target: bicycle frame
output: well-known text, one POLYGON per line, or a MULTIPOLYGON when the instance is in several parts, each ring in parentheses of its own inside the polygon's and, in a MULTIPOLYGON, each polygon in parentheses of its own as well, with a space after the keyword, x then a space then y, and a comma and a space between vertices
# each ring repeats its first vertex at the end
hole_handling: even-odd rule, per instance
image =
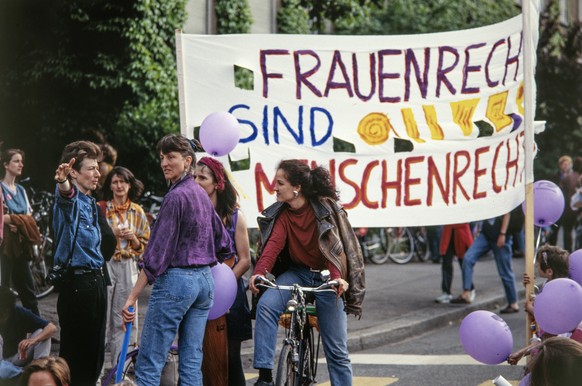
POLYGON ((313 325, 309 321, 309 316, 316 316, 315 306, 307 304, 306 294, 328 291, 334 291, 330 287, 338 282, 329 282, 315 288, 309 287, 302 287, 297 284, 290 286, 280 286, 262 277, 262 284, 257 284, 266 288, 291 291, 291 296, 287 303, 285 312, 282 317, 283 323, 279 322, 285 327, 286 332, 278 363, 275 385, 285 385, 289 386, 310 385, 315 382, 318 362, 320 340, 320 336, 317 337, 317 348, 315 348, 313 325), (290 319, 288 325, 284 318, 287 314, 290 319))

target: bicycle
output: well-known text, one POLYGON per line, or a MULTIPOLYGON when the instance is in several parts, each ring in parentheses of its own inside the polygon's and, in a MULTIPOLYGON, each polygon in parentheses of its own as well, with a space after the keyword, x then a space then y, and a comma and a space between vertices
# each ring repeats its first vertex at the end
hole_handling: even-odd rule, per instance
MULTIPOLYGON (((127 353, 123 368, 123 375, 122 379, 129 379, 133 380, 135 366, 139 352, 139 347, 136 347, 127 353)), ((119 362, 119 358, 118 356, 116 364, 112 369, 108 371, 106 375, 102 380, 101 384, 102 386, 113 385, 115 384, 116 375, 119 362)), ((167 360, 166 365, 162 374, 161 385, 165 385, 169 383, 174 383, 173 380, 169 382, 165 380, 165 375, 164 373, 169 363, 175 363, 175 360, 171 361, 167 360)), ((178 348, 176 345, 172 345, 168 354, 169 359, 178 355, 178 348)), ((176 373, 176 369, 169 369, 167 370, 176 373)), ((175 378, 174 374, 167 377, 175 378)))
POLYGON ((388 242, 387 254, 391 261, 398 264, 406 264, 415 256, 422 262, 429 260, 430 252, 428 245, 428 241, 426 229, 425 227, 396 227, 394 228, 385 228, 387 242, 388 242))
POLYGON ((308 303, 307 295, 327 291, 336 292, 330 287, 339 285, 337 281, 329 281, 329 271, 322 271, 322 279, 326 282, 318 287, 303 287, 297 284, 289 286, 276 284, 275 282, 263 277, 257 277, 257 285, 266 288, 291 291, 291 297, 287 302, 286 309, 278 323, 285 328, 285 336, 279 358, 275 381, 275 386, 295 386, 310 385, 314 383, 317 371, 319 352, 321 338, 318 333, 316 341, 314 331, 318 329, 315 305, 308 303))
POLYGON ((35 295, 38 300, 50 294, 55 287, 46 281, 46 277, 53 265, 53 242, 50 229, 50 215, 55 195, 47 191, 36 192, 30 184, 30 177, 20 180, 20 182, 25 188, 27 192, 32 210, 32 215, 39 229, 41 237, 41 243, 38 245, 33 245, 32 249, 33 253, 30 265, 35 295))
POLYGON ((375 264, 383 264, 388 261, 389 257, 387 249, 388 242, 387 244, 386 232, 381 228, 373 228, 359 227, 355 232, 359 242, 364 258, 369 261, 375 264))

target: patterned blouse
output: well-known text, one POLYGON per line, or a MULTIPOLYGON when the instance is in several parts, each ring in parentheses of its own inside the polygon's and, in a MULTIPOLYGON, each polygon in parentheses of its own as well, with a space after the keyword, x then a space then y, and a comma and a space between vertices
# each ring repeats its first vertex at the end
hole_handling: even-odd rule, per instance
POLYGON ((139 248, 134 249, 131 242, 117 238, 117 244, 115 252, 113 256, 113 260, 118 261, 125 259, 132 258, 139 262, 150 237, 150 229, 148 221, 144 211, 141 206, 128 200, 126 204, 120 207, 116 206, 112 201, 105 202, 105 215, 108 223, 112 229, 123 227, 130 227, 140 242, 139 248))

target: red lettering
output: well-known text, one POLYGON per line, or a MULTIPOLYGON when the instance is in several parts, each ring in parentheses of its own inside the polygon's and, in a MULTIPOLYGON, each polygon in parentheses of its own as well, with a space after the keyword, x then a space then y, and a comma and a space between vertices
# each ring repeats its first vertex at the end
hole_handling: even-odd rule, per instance
POLYGON ((396 171, 396 179, 392 181, 388 181, 388 166, 386 161, 382 159, 382 179, 381 183, 382 197, 382 208, 387 208, 388 189, 394 189, 396 193, 395 204, 397 206, 401 206, 401 199, 402 191, 401 193, 402 181, 402 160, 397 160, 396 171))
POLYGON ((489 151, 489 146, 480 148, 476 149, 475 154, 475 163, 474 182, 473 195, 473 199, 478 199, 487 197, 487 192, 478 192, 479 178, 486 174, 487 168, 479 168, 480 162, 480 155, 489 151))
POLYGON ((406 158, 405 163, 405 168, 404 187, 405 191, 404 198, 404 206, 417 206, 421 204, 421 199, 411 199, 410 188, 413 185, 419 185, 422 179, 418 178, 411 178, 411 165, 419 163, 425 160, 425 156, 416 156, 412 157, 406 158))
POLYGON ((466 172, 469 168, 470 162, 470 154, 466 151, 460 151, 455 153, 454 160, 453 183, 453 203, 456 204, 457 202, 457 186, 467 201, 470 199, 470 198, 460 181, 460 179, 466 172), (459 172, 459 160, 462 156, 466 159, 466 163, 463 168, 459 172))
POLYGON ((369 178, 370 178, 371 170, 375 167, 379 165, 379 161, 372 161, 371 163, 367 164, 364 170, 362 178, 361 189, 361 195, 362 203, 367 207, 372 209, 376 209, 380 206, 377 201, 369 201, 367 194, 367 189, 369 178))
POLYGON ((341 162, 339 167, 338 174, 341 181, 342 181, 354 189, 355 193, 354 195, 354 199, 348 203, 343 203, 343 207, 346 209, 351 209, 357 206, 358 202, 360 202, 361 198, 361 190, 358 184, 349 179, 345 174, 345 170, 348 166, 357 164, 358 161, 355 159, 346 159, 345 161, 341 162))
POLYGON ((432 206, 433 200, 433 194, 434 187, 433 179, 437 184, 439 189, 443 200, 449 206, 450 188, 450 177, 449 173, 450 167, 450 153, 447 153, 446 156, 445 179, 445 186, 443 186, 443 182, 432 156, 427 158, 428 167, 427 186, 427 206, 432 206))
POLYGON ((276 184, 275 178, 270 182, 264 171, 261 163, 257 163, 255 167, 255 182, 257 202, 258 211, 261 212, 264 210, 263 196, 261 186, 264 186, 265 190, 270 194, 274 193, 275 182, 276 184))
POLYGON ((512 187, 515 187, 516 182, 518 174, 519 149, 519 147, 517 147, 516 152, 516 158, 512 159, 511 158, 511 149, 510 142, 508 139, 506 144, 507 150, 506 176, 505 190, 506 189, 507 190, 509 179, 510 170, 515 168, 515 173, 513 182, 512 187))
POLYGON ((496 148, 495 153, 493 158, 492 169, 491 168, 492 183, 493 191, 496 193, 500 193, 502 189, 502 186, 498 185, 497 182, 496 175, 497 163, 499 156, 499 152, 503 145, 503 142, 500 142, 496 148))

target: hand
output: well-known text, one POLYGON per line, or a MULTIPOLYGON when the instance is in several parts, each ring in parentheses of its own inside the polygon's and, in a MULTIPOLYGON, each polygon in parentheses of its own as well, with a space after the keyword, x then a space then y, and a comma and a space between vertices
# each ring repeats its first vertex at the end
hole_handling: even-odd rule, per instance
POLYGON ((18 231, 18 229, 16 225, 12 224, 8 224, 9 228, 10 231, 14 233, 17 233, 18 231))
POLYGON ((524 351, 522 350, 521 350, 514 353, 513 353, 509 356, 507 360, 508 364, 515 366, 524 355, 524 351))
POLYGON ((21 341, 18 346, 19 360, 23 360, 26 359, 26 356, 28 348, 34 346, 32 345, 36 344, 36 339, 29 338, 21 341))
POLYGON ((349 284, 343 279, 340 278, 335 280, 339 282, 339 286, 334 286, 335 291, 336 290, 338 298, 340 296, 348 290, 349 286, 349 284))
POLYGON ((133 306, 135 310, 135 305, 136 301, 129 298, 126 301, 125 305, 123 307, 121 312, 123 321, 123 331, 126 331, 126 327, 125 324, 130 322, 133 323, 136 315, 135 316, 135 312, 131 312, 127 309, 131 306, 133 306))
POLYGON ((132 241, 135 237, 135 235, 132 229, 130 228, 121 228, 119 234, 120 232, 120 238, 130 241, 132 241))
POLYGON ((55 173, 54 180, 55 178, 55 181, 61 180, 60 181, 67 179, 68 176, 76 160, 77 159, 73 158, 67 163, 64 163, 59 165, 55 173))
POLYGON ((506 235, 501 234, 498 236, 497 243, 497 247, 501 248, 505 245, 506 241, 506 235))
POLYGON ((524 273, 523 278, 523 285, 526 286, 532 282, 528 274, 526 273, 524 273))
POLYGON ((249 288, 253 294, 257 294, 259 292, 259 288, 255 285, 255 281, 257 277, 265 277, 262 275, 253 275, 249 280, 249 288))

